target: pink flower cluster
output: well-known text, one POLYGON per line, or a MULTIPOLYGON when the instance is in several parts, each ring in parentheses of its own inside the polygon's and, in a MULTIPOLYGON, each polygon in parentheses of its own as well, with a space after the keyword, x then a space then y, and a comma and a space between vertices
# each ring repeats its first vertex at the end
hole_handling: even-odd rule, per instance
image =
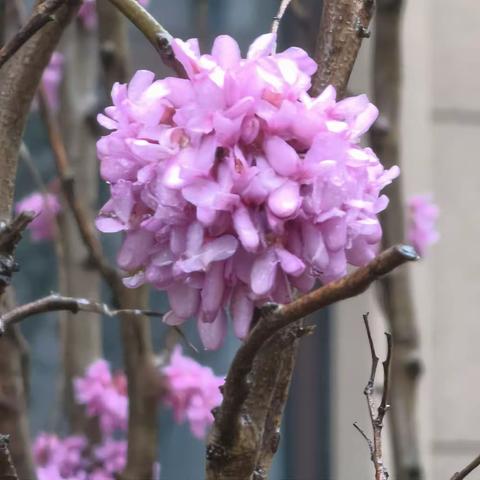
POLYGON ((59 98, 59 88, 62 81, 63 74, 64 56, 59 52, 53 52, 49 63, 45 69, 42 76, 42 84, 48 105, 53 111, 57 111, 60 105, 59 98))
POLYGON ((125 440, 116 440, 109 438, 105 439, 101 444, 93 447, 89 446, 85 437, 81 436, 71 436, 61 439, 57 435, 42 433, 36 439, 33 447, 34 457, 37 467, 37 476, 39 480, 114 480, 125 467, 127 446, 125 440))
POLYGON ((54 238, 55 230, 55 217, 61 212, 61 206, 57 196, 52 193, 45 193, 35 192, 18 202, 15 208, 17 214, 28 211, 33 212, 37 215, 29 225, 28 228, 31 233, 31 237, 33 241, 50 240, 54 238))
POLYGON ((109 365, 104 359, 99 359, 89 366, 84 377, 79 377, 74 380, 75 399, 78 404, 86 406, 86 411, 89 416, 98 417, 101 430, 103 434, 108 435, 112 434, 116 430, 124 431, 127 429, 128 409, 128 400, 127 393, 126 378, 123 373, 111 374, 109 365))
MULTIPOLYGON (((54 434, 41 433, 34 442, 34 455, 39 480, 114 480, 126 465, 127 451, 127 442, 123 439, 113 439, 112 433, 126 433, 128 401, 126 377, 121 373, 112 376, 107 362, 102 359, 91 364, 84 377, 75 379, 74 385, 76 402, 86 406, 86 410, 89 415, 98 417, 103 438, 99 444, 89 445, 85 436, 70 436, 61 438, 54 434)), ((219 388, 224 382, 223 378, 215 376, 212 370, 183 355, 181 348, 177 346, 174 350, 168 365, 159 372, 164 379, 167 392, 162 398, 166 405, 172 407, 176 422, 188 421, 193 435, 198 438, 204 438, 207 430, 213 421, 211 410, 220 404, 222 398, 219 388)), ((152 479, 160 480, 160 464, 155 464, 152 479)))
POLYGON ((162 374, 166 382, 167 392, 165 399, 166 405, 172 407, 176 421, 180 423, 188 420, 192 434, 198 438, 204 438, 208 428, 213 422, 212 409, 220 405, 222 398, 220 387, 224 382, 224 378, 215 376, 211 368, 203 366, 192 359, 183 355, 181 347, 177 345, 172 354, 169 365, 162 369, 162 374))
POLYGON ((439 214, 439 209, 432 201, 430 195, 415 195, 409 198, 408 203, 409 213, 407 239, 417 251, 420 256, 424 256, 429 246, 437 242, 439 238, 439 234, 436 229, 436 224, 439 214))
POLYGON ((173 40, 173 51, 187 72, 188 79, 170 78, 155 81, 153 72, 138 71, 128 85, 116 84, 112 91, 113 105, 98 117, 101 125, 113 132, 100 139, 97 146, 102 178, 111 184, 111 198, 98 214, 97 225, 102 232, 126 232, 118 258, 119 266, 130 273, 124 284, 133 288, 145 282, 167 291, 172 311, 165 316, 165 322, 175 326, 195 316, 205 348, 219 348, 226 330, 226 312, 230 310, 236 335, 243 340, 248 333, 254 307, 268 301, 289 302, 292 288, 305 292, 311 289, 316 279, 327 282, 345 275, 348 264, 363 265, 375 255, 382 233, 377 214, 387 206, 389 200, 379 192, 399 174, 397 166, 386 171, 371 149, 360 146, 360 140, 377 116, 377 110, 364 95, 337 101, 334 87, 329 87, 314 99, 308 93, 316 64, 303 50, 293 47, 275 54, 275 35, 267 34, 256 39, 250 47, 246 58, 242 58, 236 41, 228 36, 217 36, 211 54, 200 55, 197 40, 173 40))
MULTIPOLYGON (((87 30, 91 30, 95 28, 97 24, 96 0, 84 0, 78 12, 78 17, 81 22, 82 26, 87 30)), ((147 7, 150 0, 137 0, 142 6, 147 7)))

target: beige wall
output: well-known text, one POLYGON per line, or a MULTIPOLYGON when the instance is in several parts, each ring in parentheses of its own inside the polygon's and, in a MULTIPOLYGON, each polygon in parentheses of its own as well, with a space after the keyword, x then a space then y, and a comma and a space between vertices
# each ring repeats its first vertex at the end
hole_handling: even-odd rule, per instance
MULTIPOLYGON (((422 433, 422 450, 428 479, 446 479, 480 452, 480 292, 480 155, 478 146, 480 135, 480 2, 476 0, 459 0, 455 2, 444 0, 411 0, 406 8, 403 31, 404 71, 402 134, 402 164, 406 194, 432 191, 442 211, 439 226, 442 238, 424 261, 411 267, 417 309, 419 314, 425 374, 421 382, 418 422, 422 433)), ((362 390, 368 373, 369 357, 360 315, 370 309, 377 337, 381 343, 382 321, 374 305, 374 294, 370 293, 345 303, 336 309, 334 344, 335 387, 332 393, 335 412, 333 423, 335 451, 333 480, 372 479, 366 445, 350 424, 356 420, 368 427, 362 390)), ((368 90, 368 45, 358 64, 351 86, 353 92, 368 90)), ((480 472, 472 475, 472 479, 480 477, 480 472)))

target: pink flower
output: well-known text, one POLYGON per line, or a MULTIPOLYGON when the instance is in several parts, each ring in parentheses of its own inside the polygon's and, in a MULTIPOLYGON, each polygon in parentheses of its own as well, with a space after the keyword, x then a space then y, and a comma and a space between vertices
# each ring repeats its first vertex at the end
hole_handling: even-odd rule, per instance
POLYGON ((212 409, 220 405, 222 398, 219 388, 224 382, 223 377, 217 377, 210 368, 203 366, 192 359, 183 355, 181 347, 177 345, 172 354, 169 365, 162 369, 162 374, 166 381, 167 387, 167 393, 164 400, 167 405, 173 408, 175 420, 179 423, 188 420, 192 434, 198 438, 204 438, 209 427, 213 422, 212 409))
POLYGON ((408 199, 409 216, 409 220, 407 236, 408 242, 410 242, 421 256, 424 256, 429 246, 437 242, 439 238, 439 234, 436 229, 436 224, 439 213, 439 209, 432 201, 430 195, 414 195, 408 199))
POLYGON ((61 439, 57 436, 53 434, 42 433, 36 439, 33 446, 34 459, 38 467, 37 474, 40 480, 64 479, 75 480, 87 480, 86 470, 88 467, 88 462, 84 457, 86 451, 87 443, 86 439, 81 436, 72 436, 61 439))
POLYGON ((87 441, 85 437, 79 436, 72 436, 61 438, 53 434, 41 433, 34 442, 34 456, 37 467, 37 475, 40 480, 115 480, 119 472, 123 471, 126 464, 127 452, 127 444, 125 440, 115 440, 111 438, 104 439, 102 443, 87 449, 87 441))
MULTIPOLYGON (((78 16, 83 26, 87 30, 91 30, 95 28, 97 24, 96 0, 84 0, 78 12, 78 16)), ((150 0, 137 0, 142 6, 147 7, 150 0)))
POLYGON ((42 84, 44 88, 46 99, 50 108, 55 111, 59 109, 59 88, 62 81, 63 73, 64 56, 59 52, 53 52, 49 63, 45 69, 42 76, 42 84))
POLYGON ((34 212, 37 215, 28 227, 31 232, 32 241, 50 240, 54 238, 55 230, 55 218, 61 210, 61 206, 56 195, 49 193, 42 193, 36 192, 19 201, 15 208, 17 214, 28 211, 34 212))
POLYGON ((117 83, 112 90, 113 104, 97 120, 112 133, 101 138, 97 145, 103 179, 111 184, 111 197, 98 216, 97 227, 104 232, 126 232, 118 258, 119 266, 130 273, 124 284, 133 288, 145 282, 168 292, 171 309, 164 322, 176 326, 195 316, 205 348, 219 348, 226 330, 227 313, 232 313, 235 332, 242 339, 248 335, 253 309, 268 301, 289 302, 292 290, 309 291, 317 278, 325 283, 345 275, 348 265, 364 265, 376 254, 382 233, 377 216, 389 203, 379 192, 399 174, 397 166, 386 171, 371 149, 360 146, 360 139, 377 117, 377 111, 364 94, 337 102, 334 87, 329 87, 314 99, 307 93, 317 64, 302 50, 294 47, 275 54, 275 36, 267 33, 254 41, 244 59, 235 40, 225 35, 216 38, 211 54, 200 55, 197 40, 173 40, 172 49, 188 75, 188 79, 168 78, 156 81, 153 73, 139 70, 127 85, 117 83))
POLYGON ((128 399, 126 392, 126 380, 123 374, 118 374, 112 377, 108 363, 104 360, 100 359, 90 365, 84 377, 76 378, 74 382, 75 398, 77 403, 86 406, 86 411, 89 416, 95 416, 99 418, 100 426, 103 433, 109 435, 118 429, 124 431, 127 429, 128 399))
POLYGON ((105 473, 110 475, 110 478, 115 478, 114 474, 123 470, 126 466, 127 452, 127 442, 124 440, 115 440, 108 437, 102 444, 94 448, 93 453, 95 460, 101 465, 102 469, 105 473))

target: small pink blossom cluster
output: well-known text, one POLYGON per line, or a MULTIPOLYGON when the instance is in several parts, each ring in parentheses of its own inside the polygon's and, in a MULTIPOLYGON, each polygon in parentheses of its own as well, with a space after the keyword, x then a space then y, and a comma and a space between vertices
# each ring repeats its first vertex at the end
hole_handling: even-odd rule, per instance
POLYGON ((24 212, 34 212, 36 216, 28 227, 31 233, 31 237, 33 241, 50 240, 54 238, 55 232, 55 217, 61 212, 61 206, 57 196, 52 193, 46 193, 34 192, 17 203, 15 210, 17 214, 24 212))
POLYGON ((116 440, 109 438, 105 439, 101 444, 91 447, 84 436, 71 436, 61 439, 57 435, 42 433, 36 438, 33 448, 34 457, 37 467, 37 476, 39 480, 114 480, 120 472, 125 468, 127 447, 125 440, 116 440))
POLYGON ((162 374, 166 382, 167 392, 164 400, 167 405, 173 408, 175 420, 180 423, 188 421, 193 435, 198 438, 204 438, 214 419, 211 410, 219 406, 222 400, 220 389, 224 382, 224 378, 215 376, 211 368, 202 365, 190 358, 183 355, 181 347, 177 345, 172 354, 169 365, 162 369, 162 374))
POLYGON ((101 430, 104 435, 110 435, 116 430, 124 431, 127 429, 128 409, 128 403, 126 379, 124 373, 111 374, 109 364, 104 359, 99 359, 89 366, 84 377, 75 378, 74 383, 75 399, 78 404, 85 405, 87 415, 94 417, 98 417, 101 430))
POLYGON ((337 101, 334 87, 328 87, 316 98, 308 94, 316 64, 303 50, 293 47, 275 54, 276 39, 272 33, 256 38, 244 59, 235 40, 228 36, 217 36, 211 54, 201 55, 197 40, 174 40, 171 47, 189 77, 155 80, 152 72, 138 71, 128 84, 116 84, 112 91, 113 105, 98 117, 101 125, 113 132, 99 140, 97 147, 103 179, 111 184, 111 198, 101 211, 96 224, 101 231, 127 233, 117 259, 120 266, 131 274, 124 283, 131 288, 146 282, 167 291, 171 308, 164 321, 175 326, 195 316, 205 348, 219 348, 226 331, 226 312, 230 310, 236 335, 243 340, 248 333, 254 307, 267 301, 290 302, 292 287, 304 292, 311 289, 316 279, 327 282, 345 275, 348 264, 362 266, 375 255, 382 233, 377 214, 388 206, 388 198, 379 192, 399 174, 397 166, 386 171, 371 149, 360 146, 360 140, 379 113, 364 95, 337 101))
MULTIPOLYGON (((87 30, 91 30, 95 28, 97 23, 96 0, 84 0, 78 12, 78 17, 81 22, 82 26, 87 30)), ((142 6, 147 7, 150 1, 151 0, 137 0, 142 6)))
POLYGON ((53 52, 49 63, 45 69, 42 76, 42 84, 48 105, 53 111, 57 111, 60 105, 59 96, 59 88, 62 81, 63 74, 64 56, 59 52, 53 52))
POLYGON ((436 228, 436 224, 439 214, 439 210, 437 205, 433 203, 430 195, 414 195, 409 198, 408 203, 409 213, 407 239, 417 251, 420 256, 424 256, 429 246, 437 242, 439 238, 439 234, 436 228))

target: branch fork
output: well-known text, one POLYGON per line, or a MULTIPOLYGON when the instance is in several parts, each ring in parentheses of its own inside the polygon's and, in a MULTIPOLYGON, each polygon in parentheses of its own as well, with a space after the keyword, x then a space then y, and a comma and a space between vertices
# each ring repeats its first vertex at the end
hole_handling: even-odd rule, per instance
POLYGON ((392 337, 390 333, 385 333, 387 341, 387 354, 386 358, 382 363, 384 375, 384 385, 380 404, 377 407, 374 399, 374 384, 379 360, 372 337, 367 313, 363 317, 368 339, 371 357, 371 370, 369 378, 364 390, 371 424, 373 432, 373 440, 360 428, 356 422, 353 425, 366 441, 371 455, 371 459, 375 469, 375 480, 388 480, 389 474, 383 460, 382 440, 383 420, 389 408, 388 401, 390 382, 390 368, 392 356, 392 337))

